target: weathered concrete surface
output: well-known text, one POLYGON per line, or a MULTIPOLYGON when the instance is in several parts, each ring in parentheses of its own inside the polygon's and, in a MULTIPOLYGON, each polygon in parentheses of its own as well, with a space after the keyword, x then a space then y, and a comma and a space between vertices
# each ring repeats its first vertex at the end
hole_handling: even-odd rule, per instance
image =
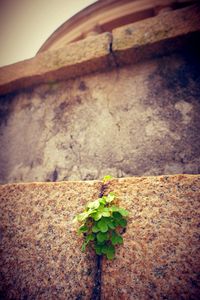
MULTIPOLYGON (((112 49, 118 65, 122 65, 132 63, 136 63, 139 61, 157 56, 161 56, 172 52, 178 48, 183 47, 182 42, 186 45, 191 42, 188 39, 191 33, 196 33, 200 31, 200 6, 199 4, 179 10, 163 13, 153 18, 149 18, 145 20, 124 26, 118 28, 113 31, 113 38, 112 49)), ((198 35, 195 39, 199 39, 198 35)))
POLYGON ((81 211, 87 202, 91 199, 98 197, 100 187, 100 183, 94 182, 69 182, 67 183, 38 183, 0 186, 0 264, 0 299, 49 299, 53 300, 58 299, 90 299, 94 286, 95 269, 96 265, 94 253, 90 251, 84 254, 80 251, 82 239, 77 237, 75 225, 72 222, 74 215, 81 211))
POLYGON ((154 175, 184 173, 200 173, 200 65, 197 54, 188 50, 183 53, 179 53, 139 64, 114 70, 110 72, 82 77, 78 79, 50 85, 42 85, 34 89, 28 90, 18 94, 12 94, 1 98, 0 105, 1 124, 0 129, 0 182, 79 180, 102 178, 106 173, 118 177, 141 175, 154 175))
POLYGON ((102 272, 102 299, 121 299, 125 300, 136 299, 144 300, 155 299, 199 299, 200 291, 200 246, 199 242, 200 232, 200 176, 179 175, 175 176, 170 176, 139 178, 131 178, 115 180, 109 185, 109 190, 114 192, 118 195, 120 204, 127 208, 130 212, 129 220, 126 232, 124 235, 124 245, 119 247, 116 252, 116 259, 111 262, 104 260, 102 272))
POLYGON ((23 89, 35 85, 48 82, 53 82, 70 78, 75 78, 81 75, 103 70, 110 68, 113 64, 113 60, 110 56, 110 46, 112 38, 111 33, 104 33, 96 37, 90 37, 81 41, 66 46, 66 47, 53 51, 49 51, 39 54, 35 57, 15 64, 0 68, 0 94, 5 94, 13 91, 23 89))

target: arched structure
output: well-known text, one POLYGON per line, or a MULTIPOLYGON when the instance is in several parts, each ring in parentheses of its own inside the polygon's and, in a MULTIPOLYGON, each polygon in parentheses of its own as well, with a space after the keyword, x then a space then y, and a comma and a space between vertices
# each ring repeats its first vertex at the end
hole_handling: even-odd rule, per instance
POLYGON ((193 0, 102 0, 94 3, 78 13, 64 23, 49 37, 39 50, 39 53, 48 50, 54 50, 76 41, 83 39, 88 36, 106 32, 110 32, 115 28, 142 20, 148 18, 152 17, 162 12, 185 7, 197 1, 193 0))

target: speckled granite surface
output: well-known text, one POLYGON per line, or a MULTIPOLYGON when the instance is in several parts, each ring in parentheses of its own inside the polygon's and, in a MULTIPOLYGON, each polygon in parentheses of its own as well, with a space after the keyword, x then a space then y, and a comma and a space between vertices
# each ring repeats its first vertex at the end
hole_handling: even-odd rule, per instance
POLYGON ((110 190, 115 191, 121 200, 121 204, 130 211, 130 217, 127 229, 124 235, 124 246, 118 248, 116 260, 113 262, 104 261, 102 274, 102 299, 171 299, 199 299, 200 291, 200 243, 199 239, 200 235, 200 176, 196 175, 178 175, 174 176, 130 178, 115 180, 110 184, 110 190))
POLYGON ((92 293, 94 282, 96 258, 91 252, 84 254, 80 251, 81 243, 81 239, 75 233, 75 225, 71 223, 73 218, 76 213, 81 211, 86 202, 94 197, 98 196, 100 184, 96 182, 65 182, 52 184, 50 183, 16 184, 0 186, 0 278, 0 299, 90 299, 92 293))
MULTIPOLYGON (((103 261, 102 274, 101 299, 107 300, 114 299, 138 299, 142 300, 151 299, 199 299, 200 289, 200 245, 199 241, 200 227, 200 175, 175 175, 173 176, 149 177, 139 177, 115 179, 110 182, 107 190, 114 191, 119 197, 120 204, 130 210, 130 215, 127 229, 124 235, 124 245, 117 249, 116 259, 111 262, 103 261)), ((81 239, 75 233, 75 227, 72 223, 73 216, 80 212, 87 201, 98 197, 101 185, 98 181, 78 182, 14 184, 0 186, 0 256, 0 299, 42 299, 91 299, 95 286, 96 258, 92 251, 85 254, 80 252, 81 239)))

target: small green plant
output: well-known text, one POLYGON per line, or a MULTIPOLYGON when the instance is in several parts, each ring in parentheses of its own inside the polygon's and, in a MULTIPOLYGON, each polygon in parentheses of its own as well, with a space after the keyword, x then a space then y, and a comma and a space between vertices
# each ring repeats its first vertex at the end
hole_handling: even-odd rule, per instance
MULTIPOLYGON (((92 244, 93 247, 97 255, 105 255, 109 259, 113 259, 115 256, 115 246, 123 243, 123 239, 120 233, 121 229, 126 227, 127 221, 128 211, 123 208, 119 207, 115 204, 117 198, 114 193, 110 192, 109 194, 101 197, 94 201, 88 203, 84 211, 75 217, 75 220, 81 224, 77 232, 84 235, 84 241, 82 245, 82 251, 84 252, 88 244, 92 244)), ((111 177, 109 176, 105 176, 103 180, 104 185, 111 177)))

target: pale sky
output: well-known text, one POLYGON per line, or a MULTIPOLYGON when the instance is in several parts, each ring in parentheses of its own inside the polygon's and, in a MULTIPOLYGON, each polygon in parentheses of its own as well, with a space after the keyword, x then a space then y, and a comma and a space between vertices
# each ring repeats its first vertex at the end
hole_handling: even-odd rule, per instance
POLYGON ((97 1, 94 0, 20 0, 0 0, 0 66, 3 66, 17 62, 34 56, 42 45, 55 30, 69 18, 84 8, 97 1))

